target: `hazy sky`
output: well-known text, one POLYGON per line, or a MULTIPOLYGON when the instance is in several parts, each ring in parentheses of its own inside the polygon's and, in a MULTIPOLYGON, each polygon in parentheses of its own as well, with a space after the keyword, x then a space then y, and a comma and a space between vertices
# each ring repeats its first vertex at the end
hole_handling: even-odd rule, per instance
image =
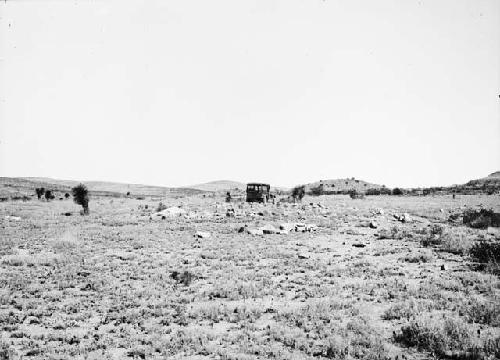
POLYGON ((164 1, 45 1, 9 0, 0 4, 0 176, 45 176, 66 179, 103 180, 177 186, 221 179, 264 181, 283 186, 331 178, 353 177, 390 186, 449 185, 484 176, 500 168, 500 0, 347 1, 326 0, 240 1, 164 1))

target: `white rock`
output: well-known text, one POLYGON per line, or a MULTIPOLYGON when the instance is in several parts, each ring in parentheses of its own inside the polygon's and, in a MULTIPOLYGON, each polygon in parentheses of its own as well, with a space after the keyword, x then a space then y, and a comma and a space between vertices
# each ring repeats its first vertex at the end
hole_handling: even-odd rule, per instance
POLYGON ((295 223, 283 223, 279 225, 280 230, 283 230, 288 232, 291 231, 295 229, 295 223))
POLYGON ((179 207, 171 207, 169 208, 168 208, 159 212, 155 213, 155 216, 164 217, 162 216, 169 217, 174 217, 181 216, 187 214, 187 211, 179 207))
POLYGON ((262 227, 257 230, 261 230, 263 233, 264 234, 275 234, 279 231, 275 227, 269 224, 267 225, 262 227))
POLYGON ((211 236, 211 234, 209 232, 197 231, 195 235, 196 238, 210 238, 211 236))
POLYGON ((263 231, 260 229, 247 229, 247 233, 251 235, 263 235, 263 231))
POLYGON ((14 216, 10 216, 9 215, 5 216, 6 221, 7 220, 16 221, 21 221, 21 217, 14 216))
POLYGON ((310 231, 309 232, 317 230, 318 226, 315 224, 306 224, 306 231, 310 231))

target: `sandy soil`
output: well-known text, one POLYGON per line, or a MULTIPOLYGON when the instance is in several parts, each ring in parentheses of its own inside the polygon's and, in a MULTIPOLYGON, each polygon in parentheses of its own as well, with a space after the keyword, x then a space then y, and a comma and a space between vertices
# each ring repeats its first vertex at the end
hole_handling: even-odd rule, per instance
POLYGON ((67 359, 120 359, 125 358, 168 359, 265 359, 352 358, 381 359, 465 356, 472 349, 485 358, 493 358, 500 347, 500 284, 498 276, 482 268, 469 256, 469 248, 479 241, 500 241, 496 229, 476 230, 448 221, 449 216, 479 204, 500 211, 499 196, 395 197, 377 196, 354 200, 344 196, 306 197, 301 204, 265 205, 225 204, 222 197, 196 196, 163 201, 167 206, 180 205, 188 212, 186 216, 162 219, 151 215, 159 202, 150 200, 91 198, 89 216, 80 216, 78 207, 69 200, 10 202, 0 203, 0 358, 67 359), (245 225, 252 229, 289 222, 319 225, 315 231, 283 234, 252 235, 238 230, 245 225), (424 331, 434 334, 442 331, 441 344, 427 344, 424 331), (197 231, 210 232, 210 238, 194 238, 197 231), (402 222, 395 218, 406 212, 410 221, 402 222), (235 208, 235 216, 227 217, 227 208, 235 208), (434 244, 425 246, 425 239, 437 239, 434 244))

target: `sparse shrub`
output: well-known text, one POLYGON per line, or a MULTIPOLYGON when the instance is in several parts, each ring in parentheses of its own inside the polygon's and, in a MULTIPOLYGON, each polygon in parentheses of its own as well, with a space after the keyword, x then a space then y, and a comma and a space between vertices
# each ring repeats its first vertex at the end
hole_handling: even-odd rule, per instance
POLYGON ((400 228, 396 226, 394 226, 389 229, 381 229, 378 234, 378 238, 381 239, 393 239, 398 240, 409 239, 413 238, 413 234, 411 232, 404 228, 400 228))
POLYGON ((64 197, 67 199, 71 196, 70 195, 69 193, 65 193, 64 197))
POLYGON ((164 210, 167 209, 167 206, 165 205, 161 202, 160 202, 157 207, 156 210, 156 212, 159 212, 164 210))
POLYGON ((441 236, 440 241, 441 241, 440 250, 459 255, 465 255, 469 253, 469 251, 473 245, 473 241, 465 233, 455 233, 447 232, 441 236))
POLYGON ((469 350, 472 346, 472 338, 467 325, 460 319, 449 318, 441 322, 436 319, 426 318, 420 318, 409 322, 409 323, 401 328, 401 332, 395 335, 395 340, 407 346, 414 347, 422 351, 428 351, 436 355, 443 356, 447 350, 469 350))
POLYGON ((126 193, 126 196, 130 196, 130 191, 126 193))
POLYGON ((432 254, 428 253, 418 253, 420 254, 410 256, 406 256, 404 259, 405 262, 412 263, 426 263, 432 261, 433 257, 432 258, 432 254))
POLYGON ((417 302, 412 299, 412 300, 399 303, 393 305, 384 312, 381 319, 388 320, 397 320, 404 319, 409 320, 419 315, 423 312, 429 310, 429 305, 422 302, 417 302))
POLYGON ((349 191, 349 195, 351 199, 363 199, 365 198, 365 194, 357 191, 353 189, 349 191))
POLYGON ((292 194, 291 194, 294 201, 301 201, 305 195, 305 186, 303 185, 299 186, 297 186, 292 189, 292 194))
POLYGON ((89 201, 88 191, 87 187, 83 184, 80 184, 72 188, 73 198, 74 202, 79 205, 83 206, 83 214, 85 215, 89 214, 89 209, 88 205, 89 201))
POLYGON ((187 271, 179 272, 177 271, 173 271, 170 276, 171 278, 179 283, 181 283, 185 285, 185 286, 189 286, 193 279, 194 279, 194 275, 191 272, 187 271))
POLYGON ((476 298, 466 303, 461 306, 461 311, 466 317, 469 322, 475 323, 484 324, 495 327, 500 327, 500 306, 494 302, 482 301, 478 301, 476 298))

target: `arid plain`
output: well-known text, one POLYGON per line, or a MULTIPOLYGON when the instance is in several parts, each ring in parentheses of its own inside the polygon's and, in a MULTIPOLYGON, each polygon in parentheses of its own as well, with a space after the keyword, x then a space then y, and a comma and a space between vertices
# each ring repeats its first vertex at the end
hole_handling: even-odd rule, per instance
POLYGON ((345 195, 307 196, 299 203, 249 204, 237 199, 226 204, 223 193, 177 193, 163 197, 105 196, 90 194, 90 215, 80 216, 81 208, 69 199, 0 202, 0 359, 32 358, 37 359, 265 359, 424 359, 428 358, 491 359, 500 357, 500 286, 498 267, 499 228, 475 229, 463 225, 462 216, 467 209, 482 207, 500 211, 500 195, 384 196, 368 196, 364 199, 352 199, 345 195), (167 209, 180 207, 182 213, 165 216, 155 215, 160 200, 167 209))

